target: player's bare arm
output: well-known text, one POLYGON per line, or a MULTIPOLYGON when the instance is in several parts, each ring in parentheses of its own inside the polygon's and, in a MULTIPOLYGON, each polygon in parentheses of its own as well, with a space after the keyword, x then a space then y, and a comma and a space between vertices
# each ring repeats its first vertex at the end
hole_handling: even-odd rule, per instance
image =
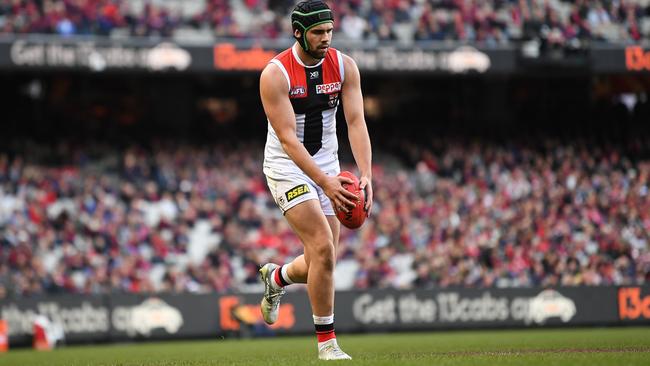
POLYGON ((270 63, 262 72, 260 82, 260 93, 263 106, 270 123, 288 156, 295 162, 298 167, 323 189, 325 193, 332 201, 336 207, 341 207, 347 211, 347 207, 353 207, 357 196, 343 188, 342 183, 354 183, 349 178, 326 175, 315 163, 304 146, 297 138, 295 116, 288 95, 289 91, 286 79, 279 68, 270 63))
POLYGON ((342 100, 346 119, 348 127, 348 135, 354 158, 360 171, 360 189, 366 189, 367 198, 365 208, 368 214, 371 212, 373 200, 371 159, 372 159, 371 145, 367 128, 364 116, 362 90, 361 92, 360 74, 357 66, 353 59, 346 55, 343 55, 343 61, 345 69, 345 81, 342 88, 342 100))

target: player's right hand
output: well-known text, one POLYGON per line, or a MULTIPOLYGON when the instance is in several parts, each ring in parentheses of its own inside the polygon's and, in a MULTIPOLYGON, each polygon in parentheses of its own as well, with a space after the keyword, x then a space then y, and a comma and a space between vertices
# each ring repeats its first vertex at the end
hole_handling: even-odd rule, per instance
POLYGON ((345 189, 342 184, 354 184, 353 180, 349 178, 340 176, 327 176, 323 183, 322 181, 321 187, 326 195, 331 200, 335 210, 339 210, 347 212, 355 206, 358 198, 355 194, 345 189))

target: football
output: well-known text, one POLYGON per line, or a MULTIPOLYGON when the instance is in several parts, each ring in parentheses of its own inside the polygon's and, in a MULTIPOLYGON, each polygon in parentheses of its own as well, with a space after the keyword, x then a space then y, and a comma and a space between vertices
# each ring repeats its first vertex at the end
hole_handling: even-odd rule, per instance
POLYGON ((360 184, 359 180, 355 175, 348 171, 343 171, 338 175, 352 179, 354 182, 351 184, 343 183, 344 188, 358 196, 359 198, 355 207, 347 212, 335 208, 338 220, 346 227, 350 229, 357 229, 364 223, 367 216, 365 209, 365 190, 360 190, 359 185, 360 184))

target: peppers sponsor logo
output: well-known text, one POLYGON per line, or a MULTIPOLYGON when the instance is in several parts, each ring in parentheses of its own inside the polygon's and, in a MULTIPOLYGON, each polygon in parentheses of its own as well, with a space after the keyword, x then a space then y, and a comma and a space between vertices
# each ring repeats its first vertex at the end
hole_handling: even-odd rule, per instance
MULTIPOLYGON (((263 319, 260 309, 259 303, 253 304, 246 304, 242 302, 238 296, 224 296, 219 299, 220 311, 220 325, 222 330, 227 331, 235 331, 239 330, 242 324, 249 325, 266 324, 263 319)), ((277 322, 272 325, 267 326, 272 329, 290 329, 294 327, 295 323, 295 313, 293 304, 287 303, 281 303, 279 307, 279 314, 277 322)))
POLYGON ((285 193, 288 202, 289 202, 296 198, 306 194, 310 192, 309 188, 307 184, 303 184, 293 188, 285 193))
POLYGON ((645 51, 642 47, 638 46, 630 46, 625 48, 626 68, 631 71, 650 71, 650 51, 645 51))
POLYGON ((621 288, 618 293, 619 311, 619 316, 621 320, 650 319, 650 294, 643 296, 640 287, 634 287, 630 288, 621 288))
POLYGON ((340 91, 341 91, 341 82, 333 82, 335 83, 322 84, 316 85, 316 90, 317 94, 327 94, 336 93, 340 91))

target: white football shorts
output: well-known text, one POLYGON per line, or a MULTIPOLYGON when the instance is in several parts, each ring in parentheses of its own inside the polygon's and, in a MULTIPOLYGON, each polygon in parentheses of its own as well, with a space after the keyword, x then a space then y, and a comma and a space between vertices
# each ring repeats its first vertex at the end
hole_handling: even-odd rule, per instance
MULTIPOLYGON (((311 199, 319 200, 323 213, 327 216, 334 216, 335 212, 332 206, 331 200, 327 197, 321 187, 316 184, 304 173, 289 172, 285 174, 275 174, 273 178, 267 175, 266 177, 268 186, 272 196, 284 215, 290 209, 298 204, 311 199)), ((334 176, 340 173, 340 169, 324 172, 328 175, 334 176)))

